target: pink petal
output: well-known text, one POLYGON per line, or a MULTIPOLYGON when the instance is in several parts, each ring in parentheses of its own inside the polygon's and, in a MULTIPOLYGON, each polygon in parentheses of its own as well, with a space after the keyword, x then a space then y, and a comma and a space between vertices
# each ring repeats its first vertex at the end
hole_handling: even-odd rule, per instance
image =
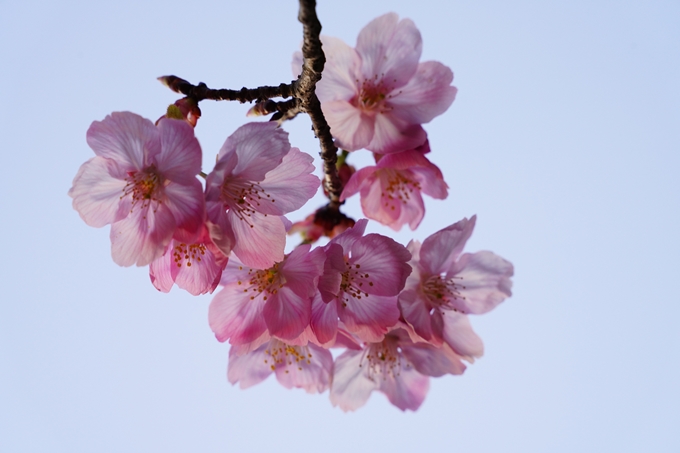
POLYGON ((418 124, 409 124, 404 122, 395 116, 391 113, 381 113, 375 116, 374 125, 374 131, 371 141, 364 147, 374 152, 382 154, 393 153, 416 148, 424 143, 427 139, 427 135, 423 128, 418 124))
POLYGON ((227 285, 213 297, 209 307, 209 324, 217 339, 222 342, 229 339, 231 344, 239 345, 251 342, 256 339, 267 329, 262 314, 262 307, 264 303, 262 295, 251 296, 249 292, 244 292, 247 288, 246 284, 227 285))
POLYGON ((241 355, 236 354, 237 347, 232 346, 230 350, 227 376, 230 383, 233 384, 239 383, 241 389, 245 389, 263 381, 272 373, 271 364, 265 362, 268 358, 263 351, 269 347, 269 342, 252 352, 241 355))
POLYGON ((130 266, 134 264, 138 266, 144 266, 149 264, 164 253, 165 249, 169 242, 175 229, 175 220, 170 210, 161 205, 156 208, 149 206, 142 208, 136 207, 128 217, 112 224, 110 234, 113 261, 122 266, 130 266))
POLYGON ((418 372, 427 376, 438 377, 448 374, 459 375, 465 371, 466 367, 459 356, 445 344, 439 347, 424 343, 416 343, 411 345, 402 345, 402 351, 404 355, 418 372))
MULTIPOLYGON (((174 261, 170 264, 177 269, 177 274, 175 280, 177 286, 196 296, 208 293, 212 293, 219 283, 224 266, 219 264, 214 254, 206 248, 205 252, 198 259, 194 259, 189 262, 182 262, 179 268, 174 261)), ((181 249, 185 250, 186 246, 181 249)))
MULTIPOLYGON (((356 241, 362 237, 365 231, 366 226, 368 222, 366 219, 359 219, 353 227, 349 228, 331 240, 329 244, 337 244, 341 246, 344 251, 343 254, 348 254, 350 249, 356 241)), ((343 266, 344 269, 344 263, 343 266)))
POLYGON ((93 122, 87 132, 87 140, 88 144, 98 156, 112 159, 118 162, 129 170, 140 170, 150 164, 152 159, 160 152, 161 146, 158 130, 151 121, 131 112, 114 112, 100 122, 93 122))
POLYGON ((471 363, 474 359, 482 356, 484 352, 484 347, 481 339, 472 329, 468 316, 449 310, 443 310, 443 337, 445 342, 458 354, 462 356, 471 363))
POLYGON ((372 391, 378 389, 379 383, 375 380, 370 380, 366 374, 368 368, 361 366, 364 351, 347 350, 335 360, 332 384, 330 392, 330 400, 333 406, 338 406, 344 411, 353 411, 364 405, 368 399, 372 391))
POLYGON ((262 181, 267 173, 275 168, 289 151, 291 147, 288 138, 288 134, 283 129, 277 128, 276 122, 262 122, 258 123, 248 123, 238 128, 225 142, 218 155, 218 161, 235 152, 238 158, 237 164, 230 174, 239 176, 240 178, 257 182, 262 181))
POLYGON ((281 366, 276 366, 275 372, 278 380, 285 388, 301 388, 305 389, 307 393, 322 393, 329 387, 331 379, 331 375, 333 367, 333 359, 331 353, 327 350, 312 344, 303 347, 299 346, 287 346, 286 351, 286 363, 281 366))
POLYGON ((403 411, 408 410, 414 411, 418 409, 424 400, 429 388, 429 378, 421 374, 413 368, 406 366, 402 366, 397 376, 390 375, 385 379, 380 380, 380 389, 388 398, 391 403, 403 411))
POLYGON ((82 165, 74 179, 72 187, 67 194, 73 198, 73 206, 88 225, 95 227, 101 227, 114 222, 122 218, 119 214, 119 207, 125 186, 126 186, 125 175, 115 160, 99 157, 94 157, 82 165))
POLYGON ((340 100, 351 101, 358 93, 357 82, 360 72, 361 60, 356 51, 341 40, 333 37, 323 36, 321 38, 324 52, 326 56, 326 62, 324 68, 322 79, 318 82, 316 89, 316 93, 320 101, 324 103, 336 100, 340 100))
POLYGON ((302 152, 297 148, 291 148, 289 153, 284 157, 281 165, 267 173, 260 185, 270 197, 257 207, 260 212, 272 215, 283 215, 301 208, 318 190, 320 183, 319 178, 311 173, 314 171, 313 158, 307 154, 302 152))
POLYGON ((326 257, 323 274, 319 277, 318 289, 324 302, 329 302, 335 299, 340 293, 340 287, 342 280, 342 273, 346 268, 343 254, 343 250, 340 245, 330 242, 325 249, 326 257))
POLYGON ((248 222, 240 219, 231 209, 227 214, 235 239, 232 251, 245 265, 258 269, 266 269, 283 260, 286 234, 284 224, 278 216, 268 216, 255 212, 248 218, 248 222))
POLYGON ((269 296, 263 308, 263 315, 270 334, 284 340, 289 340, 294 339, 302 333, 309 324, 311 315, 311 298, 295 294, 288 286, 283 286, 274 294, 269 296))
POLYGON ((338 330, 338 315, 335 301, 328 303, 323 302, 320 296, 316 296, 313 300, 312 305, 312 313, 310 323, 312 330, 320 344, 326 345, 334 341, 338 330))
POLYGON ((360 191, 364 187, 370 187, 375 181, 375 175, 377 168, 376 166, 369 166, 360 169, 354 173, 346 184, 341 195, 340 201, 344 201, 348 198, 360 191))
POLYGON ((473 231, 477 216, 473 216, 470 220, 466 218, 435 233, 430 236, 423 242, 420 252, 420 260, 419 264, 425 272, 432 275, 447 272, 451 268, 462 251, 466 243, 473 231))
POLYGON ((422 124, 430 121, 447 110, 454 100, 458 89, 450 85, 453 80, 453 73, 449 68, 436 61, 427 61, 419 64, 416 72, 406 85, 393 92, 388 104, 393 107, 392 114, 410 124, 422 124))
POLYGON ((340 320, 343 321, 348 330, 358 336, 362 341, 371 342, 381 342, 388 329, 396 324, 399 318, 400 313, 397 304, 397 299, 395 296, 387 297, 372 295, 358 297, 354 297, 350 294, 346 292, 338 298, 337 307, 340 320))
POLYGON ((172 249, 173 241, 171 241, 164 254, 150 263, 149 268, 149 273, 152 284, 160 291, 163 292, 168 293, 174 284, 177 272, 176 265, 173 267, 172 249))
POLYGON ((373 79, 376 75, 393 88, 401 87, 406 84, 416 71, 422 50, 422 39, 420 33, 411 20, 407 19, 398 20, 398 16, 394 13, 388 13, 373 20, 361 30, 357 39, 356 51, 360 55, 362 62, 362 71, 365 79, 373 79))
POLYGON ((336 145, 340 148, 349 151, 354 151, 367 147, 373 138, 375 120, 361 110, 344 100, 330 101, 322 104, 322 110, 331 129, 331 133, 336 140, 336 145))
POLYGON ((202 154, 200 146, 194 135, 194 130, 185 120, 163 119, 158 124, 161 142, 161 151, 156 157, 157 168, 169 180, 185 185, 192 185, 201 168, 202 154))
POLYGON ((174 232, 175 239, 189 243, 195 240, 202 230, 204 224, 205 214, 205 205, 202 187, 199 181, 195 177, 186 184, 170 183, 164 188, 165 196, 164 205, 172 214, 175 219, 177 228, 174 232))
POLYGON ((422 297, 417 289, 412 288, 403 290, 398 296, 399 308, 404 319, 415 331, 422 338, 429 341, 433 339, 432 332, 430 310, 428 305, 422 297))
POLYGON ((310 252, 311 244, 302 244, 294 249, 286 258, 280 266, 280 271, 287 287, 300 296, 311 298, 317 293, 318 280, 324 270, 324 266, 326 259, 326 254, 322 248, 316 248, 310 252))
POLYGON ((412 256, 405 247, 392 239, 378 234, 368 234, 355 242, 352 246, 350 264, 369 284, 360 288, 366 293, 384 296, 396 296, 404 287, 405 281, 412 269, 408 262, 412 256))
POLYGON ((450 273, 451 276, 455 276, 456 286, 462 297, 455 299, 454 306, 465 313, 483 314, 491 310, 504 300, 511 295, 512 282, 510 278, 514 273, 513 264, 489 251, 482 251, 472 254, 463 254, 450 273))

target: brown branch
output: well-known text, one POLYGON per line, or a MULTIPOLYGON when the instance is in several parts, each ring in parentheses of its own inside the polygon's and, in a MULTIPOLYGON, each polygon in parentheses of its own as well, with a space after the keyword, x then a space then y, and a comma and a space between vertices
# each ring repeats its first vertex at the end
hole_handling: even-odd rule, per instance
POLYGON ((269 113, 277 112, 271 119, 280 123, 295 116, 300 112, 306 112, 310 117, 315 135, 320 141, 320 156, 323 161, 324 185, 330 201, 327 208, 338 211, 341 203, 340 198, 343 188, 336 166, 338 149, 334 144, 330 128, 322 112, 320 102, 315 92, 317 82, 321 79, 325 63, 325 57, 320 39, 321 25, 316 14, 316 0, 299 0, 300 6, 298 20, 303 24, 303 63, 302 72, 298 79, 288 84, 283 83, 277 86, 266 86, 250 89, 244 87, 240 90, 218 89, 210 89, 202 82, 197 85, 193 85, 185 80, 175 76, 163 76, 158 79, 175 92, 180 93, 198 102, 205 99, 238 101, 242 103, 256 101, 260 103, 259 110, 269 113), (294 98, 284 102, 266 102, 275 97, 294 98))
POLYGON ((309 114, 315 134, 320 141, 321 151, 320 155, 324 163, 324 183, 330 199, 329 208, 339 209, 340 204, 340 196, 343 187, 338 175, 336 166, 338 150, 334 143, 329 126, 322 112, 319 100, 315 93, 316 84, 321 78, 325 63, 325 58, 319 36, 322 28, 315 11, 316 4, 315 0, 299 0, 300 7, 298 19, 303 25, 303 64, 301 76, 293 84, 294 95, 301 100, 301 108, 309 114))
POLYGON ((248 88, 244 87, 240 90, 222 89, 212 89, 202 82, 197 85, 194 85, 185 80, 175 76, 172 75, 159 77, 158 80, 174 91, 194 99, 198 102, 206 99, 219 101, 223 100, 244 102, 263 101, 277 97, 287 98, 293 96, 292 84, 281 84, 277 86, 265 86, 254 88, 248 88))

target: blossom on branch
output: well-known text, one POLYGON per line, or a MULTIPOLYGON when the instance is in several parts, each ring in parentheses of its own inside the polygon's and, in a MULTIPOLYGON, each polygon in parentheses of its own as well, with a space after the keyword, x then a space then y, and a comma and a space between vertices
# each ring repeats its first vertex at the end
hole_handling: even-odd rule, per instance
POLYGON ((446 199, 448 187, 439 168, 430 162, 419 149, 383 155, 376 155, 377 165, 365 167, 354 173, 341 194, 341 202, 358 192, 361 196, 361 204, 364 215, 397 231, 406 223, 414 231, 423 219, 425 210, 421 192, 437 199, 446 199))
POLYGON ((317 292, 318 281, 323 271, 325 256, 323 249, 318 248, 310 252, 310 244, 305 244, 298 247, 281 261, 266 269, 250 268, 231 258, 221 283, 225 287, 215 295, 209 307, 209 324, 219 341, 228 341, 235 346, 253 342, 265 333, 283 340, 295 340, 309 326, 312 307, 312 300, 317 292))
POLYGON ((226 255, 233 251, 242 263, 250 267, 265 269, 283 260, 286 231, 291 224, 282 216, 303 206, 316 192, 320 183, 319 178, 312 174, 314 167, 310 156, 290 146, 287 133, 272 122, 264 123, 250 123, 240 127, 228 138, 220 150, 215 168, 207 177, 205 199, 211 238, 220 250, 226 255))
MULTIPOLYGON (((322 109, 338 147, 350 151, 366 148, 374 152, 384 154, 416 148, 425 142, 426 134, 421 124, 428 122, 448 109, 455 97, 457 89, 450 85, 453 79, 453 72, 441 63, 433 61, 419 63, 422 50, 421 34, 410 19, 399 19, 396 13, 389 13, 372 20, 359 34, 355 49, 349 46, 339 39, 321 36, 326 60, 322 79, 318 82, 316 90, 322 109)), ((302 63, 302 56, 299 52, 294 55, 293 70, 295 75, 299 74, 302 63)))
POLYGON ((149 120, 130 112, 114 112, 102 121, 94 121, 87 132, 87 142, 97 155, 80 167, 69 193, 73 200, 73 206, 89 226, 100 227, 111 223, 110 234, 113 260, 121 266, 146 265, 163 254, 172 238, 190 243, 200 233, 205 211, 201 185, 197 178, 201 165, 201 149, 195 137, 193 128, 183 120, 161 119, 156 126, 149 120))
POLYGON ((153 261, 149 267, 150 278, 154 286, 160 291, 168 293, 174 284, 194 295, 212 293, 219 283, 222 273, 228 262, 228 257, 221 252, 213 243, 205 226, 204 226, 201 234, 194 242, 188 243, 176 240, 170 242, 164 255, 153 261))
POLYGON ((511 263, 489 251, 462 254, 465 244, 471 235, 476 221, 476 215, 470 219, 466 218, 429 236, 422 244, 412 240, 408 247, 412 255, 411 265, 414 270, 407 280, 405 288, 399 296, 399 305, 404 318, 422 338, 437 343, 443 340, 455 348, 453 337, 455 333, 447 323, 462 325, 468 322, 449 312, 461 314, 480 314, 488 312, 511 295, 513 268, 511 263))
POLYGON ((402 410, 417 410, 422 403, 429 389, 429 376, 439 377, 446 374, 461 375, 466 368, 462 361, 463 358, 446 345, 439 347, 423 342, 414 342, 410 327, 401 323, 394 327, 380 342, 368 342, 361 351, 349 349, 339 356, 335 362, 330 398, 333 405, 338 406, 344 411, 355 410, 364 405, 373 390, 379 390, 387 396, 390 402, 402 410))
POLYGON ((405 247, 390 238, 377 234, 364 235, 367 219, 360 219, 354 226, 332 239, 326 247, 326 260, 323 274, 319 281, 319 288, 324 304, 312 314, 311 326, 319 341, 324 344, 334 339, 338 328, 338 319, 343 322, 348 331, 354 334, 363 341, 380 341, 388 330, 397 323, 399 316, 397 297, 411 271, 411 267, 407 263, 411 256, 405 247))

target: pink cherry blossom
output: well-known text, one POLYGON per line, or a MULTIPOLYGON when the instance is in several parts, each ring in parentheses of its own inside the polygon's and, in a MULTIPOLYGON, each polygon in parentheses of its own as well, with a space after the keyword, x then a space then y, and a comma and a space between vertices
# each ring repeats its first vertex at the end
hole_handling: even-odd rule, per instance
POLYGON ((365 404, 373 390, 378 390, 385 394, 390 402, 402 410, 417 410, 423 402, 429 388, 429 376, 437 377, 447 374, 459 375, 463 373, 466 367, 462 361, 463 357, 457 354, 446 344, 439 347, 424 342, 416 343, 411 338, 410 327, 400 324, 393 329, 379 342, 367 343, 362 351, 349 349, 339 356, 335 362, 330 398, 333 405, 338 406, 344 411, 355 410, 365 404))
POLYGON ((341 196, 341 202, 360 191, 363 214, 397 231, 406 223, 413 230, 421 223, 425 210, 421 192, 437 199, 446 199, 448 187, 439 168, 430 162, 420 150, 409 150, 380 156, 375 166, 364 167, 352 175, 341 196))
POLYGON ((318 189, 320 182, 318 178, 310 173, 314 170, 311 156, 291 147, 285 131, 278 129, 275 122, 250 123, 240 127, 226 141, 219 153, 215 168, 208 176, 206 184, 206 204, 211 237, 220 250, 227 256, 231 251, 247 266, 264 270, 277 262, 283 260, 286 231, 289 224, 283 215, 300 208, 318 189))
POLYGON ((242 345, 252 342, 265 333, 283 340, 295 340, 306 328, 310 323, 312 299, 317 292, 317 284, 323 269, 325 258, 323 249, 318 248, 310 252, 310 244, 305 244, 298 247, 281 261, 266 269, 255 269, 246 267, 232 257, 222 279, 223 289, 214 296, 209 308, 209 324, 219 341, 229 340, 231 344, 242 345))
POLYGON ((303 388, 309 393, 322 393, 329 387, 334 359, 328 350, 310 343, 304 346, 290 345, 275 338, 271 338, 252 351, 246 346, 232 346, 230 351, 227 377, 231 384, 240 383, 240 388, 244 389, 259 383, 265 379, 274 372, 278 380, 285 388, 303 388))
MULTIPOLYGON (((464 219, 431 235, 421 245, 415 240, 408 245, 413 257, 411 263, 414 271, 407 280, 405 288, 399 296, 399 303, 403 317, 414 329, 416 333, 428 341, 437 342, 443 340, 456 350, 455 332, 450 324, 455 324, 462 329, 467 325, 467 318, 461 318, 453 314, 480 314, 488 312, 511 295, 513 268, 511 263, 489 251, 461 254, 465 244, 471 235, 476 221, 476 215, 469 219, 464 219)), ((469 336, 464 342, 477 350, 481 349, 481 343, 469 336)))
MULTIPOLYGON (((400 20, 395 13, 388 13, 373 20, 361 31, 357 39, 356 48, 352 48, 337 38, 321 37, 326 58, 322 79, 318 82, 316 92, 321 103, 322 109, 338 146, 349 151, 365 148, 382 154, 412 149, 424 143, 427 135, 421 125, 430 121, 449 107, 455 98, 457 89, 451 85, 453 74, 450 69, 438 62, 430 61, 419 63, 422 50, 421 34, 410 19, 400 20)), ((294 57, 293 70, 296 76, 300 71, 302 56, 298 52, 294 57)))
POLYGON ((227 265, 228 259, 211 241, 207 228, 204 226, 201 235, 192 243, 186 243, 176 240, 170 242, 164 255, 151 262, 149 269, 151 281, 159 291, 168 292, 174 284, 194 295, 212 293, 219 283, 221 278, 222 272, 227 265))
POLYGON ((161 119, 157 126, 150 121, 130 112, 115 112, 100 122, 94 121, 87 132, 87 142, 97 155, 80 167, 69 193, 73 200, 73 206, 89 226, 100 227, 111 223, 111 243, 113 260, 121 266, 146 265, 162 255, 172 238, 187 242, 193 241, 200 230, 205 215, 201 184, 196 177, 201 167, 201 150, 192 127, 183 120, 161 119))
POLYGON ((411 269, 407 263, 411 254, 401 245, 389 238, 378 234, 364 235, 367 219, 360 219, 355 225, 330 241, 326 248, 326 260, 323 274, 319 282, 319 291, 325 304, 318 307, 312 315, 311 326, 321 343, 332 341, 337 331, 338 319, 343 322, 347 329, 364 341, 380 341, 389 328, 395 325, 399 317, 397 298, 411 269))

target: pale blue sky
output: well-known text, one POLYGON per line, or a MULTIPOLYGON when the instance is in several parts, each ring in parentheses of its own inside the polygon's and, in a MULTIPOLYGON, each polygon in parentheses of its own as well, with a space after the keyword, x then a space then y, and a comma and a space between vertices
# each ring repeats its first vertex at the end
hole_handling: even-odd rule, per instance
MULTIPOLYGON (((80 164, 92 156, 84 135, 91 122, 118 110, 129 110, 155 120, 177 96, 154 80, 160 75, 173 74, 215 87, 238 88, 291 80, 290 59, 302 39, 295 0, 252 2, 162 1, 64 2, 0 0, 1 121, 6 172, 0 182, 4 258, 0 263, 4 291, 0 305, 0 452, 178 452, 345 451, 550 452, 680 452, 680 350, 678 282, 680 246, 680 4, 676 1, 556 1, 476 2, 319 0, 318 12, 326 33, 354 44, 358 31, 373 18, 390 10, 413 19, 424 37, 423 59, 437 59, 453 69, 459 94, 449 111, 426 126, 433 149, 431 159, 443 169, 451 193, 446 201, 427 200, 427 217, 417 231, 404 230, 393 236, 402 243, 423 238, 465 216, 478 215, 477 227, 467 250, 493 250, 516 265, 514 296, 489 314, 471 319, 487 351, 463 376, 433 379, 428 397, 418 413, 402 413, 376 393, 359 412, 346 414, 331 406, 327 397, 283 389, 273 378, 244 392, 225 381, 228 346, 215 341, 206 321, 210 296, 195 298, 177 289, 168 295, 155 291, 144 268, 119 268, 110 260, 108 230, 87 227, 72 208, 66 193, 80 164)), ((245 121, 246 105, 204 102, 197 132, 207 170, 224 139, 245 121)), ((319 148, 303 116, 286 125, 294 145, 315 156, 319 148)), ((314 203, 290 217, 298 220, 316 207, 314 203)), ((358 201, 348 203, 348 212, 359 218, 358 201)), ((373 231, 392 234, 374 224, 373 231)))

